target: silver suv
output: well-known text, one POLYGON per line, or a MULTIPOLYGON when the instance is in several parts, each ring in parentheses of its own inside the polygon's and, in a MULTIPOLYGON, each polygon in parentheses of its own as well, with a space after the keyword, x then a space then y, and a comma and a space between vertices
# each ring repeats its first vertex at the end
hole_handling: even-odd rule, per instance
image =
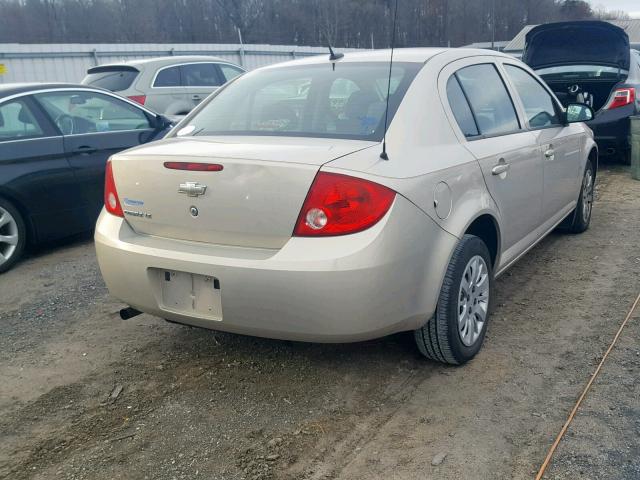
POLYGON ((171 56, 102 65, 90 68, 81 83, 110 90, 137 102, 159 113, 167 115, 186 115, 200 102, 220 86, 244 72, 241 67, 216 57, 206 56, 171 56))

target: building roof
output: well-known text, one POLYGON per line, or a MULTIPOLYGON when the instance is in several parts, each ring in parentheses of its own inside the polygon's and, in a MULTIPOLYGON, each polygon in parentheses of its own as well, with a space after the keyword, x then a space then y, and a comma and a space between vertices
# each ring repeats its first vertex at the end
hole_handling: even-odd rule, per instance
MULTIPOLYGON (((607 21, 610 23, 624 29, 628 36, 631 44, 636 46, 640 45, 640 19, 632 19, 628 20, 613 20, 607 21)), ((527 25, 505 46, 504 51, 509 53, 520 52, 524 49, 526 34, 537 25, 527 25)))

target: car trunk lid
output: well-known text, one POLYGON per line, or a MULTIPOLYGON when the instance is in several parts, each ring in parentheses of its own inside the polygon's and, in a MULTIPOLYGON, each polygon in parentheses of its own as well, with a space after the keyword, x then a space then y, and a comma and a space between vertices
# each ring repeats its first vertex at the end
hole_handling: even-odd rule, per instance
POLYGON ((302 205, 318 169, 326 162, 376 144, 363 141, 283 137, 191 137, 171 139, 134 149, 114 157, 112 163, 116 186, 126 220, 136 232, 149 235, 216 244, 275 249, 282 247, 291 236, 302 205), (220 171, 197 171, 167 168, 165 162, 203 163, 221 165, 220 171))
POLYGON ((530 30, 526 35, 525 44, 522 60, 535 70, 548 67, 563 65, 600 65, 619 68, 623 70, 629 70, 630 60, 630 46, 628 36, 623 29, 607 22, 599 21, 576 21, 572 22, 563 22, 540 25, 530 30))

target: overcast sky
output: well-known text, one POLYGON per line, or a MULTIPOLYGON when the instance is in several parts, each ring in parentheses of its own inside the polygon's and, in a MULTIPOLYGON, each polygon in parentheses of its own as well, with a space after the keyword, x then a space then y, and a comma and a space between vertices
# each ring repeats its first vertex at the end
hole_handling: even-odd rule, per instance
POLYGON ((597 7, 602 6, 610 10, 622 10, 626 12, 631 16, 635 18, 640 18, 640 0, 591 0, 592 6, 597 7))

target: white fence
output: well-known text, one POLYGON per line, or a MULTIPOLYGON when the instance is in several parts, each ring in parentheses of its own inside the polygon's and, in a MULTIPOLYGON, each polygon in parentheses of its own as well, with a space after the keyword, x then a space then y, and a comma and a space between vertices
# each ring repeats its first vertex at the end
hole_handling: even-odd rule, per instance
MULTIPOLYGON (((313 55, 328 54, 328 49, 321 47, 307 47, 258 44, 81 44, 0 44, 0 83, 25 82, 80 82, 90 67, 107 63, 169 55, 213 55, 240 65, 249 70, 261 66, 313 55)), ((356 49, 339 49, 344 52, 356 49)))

